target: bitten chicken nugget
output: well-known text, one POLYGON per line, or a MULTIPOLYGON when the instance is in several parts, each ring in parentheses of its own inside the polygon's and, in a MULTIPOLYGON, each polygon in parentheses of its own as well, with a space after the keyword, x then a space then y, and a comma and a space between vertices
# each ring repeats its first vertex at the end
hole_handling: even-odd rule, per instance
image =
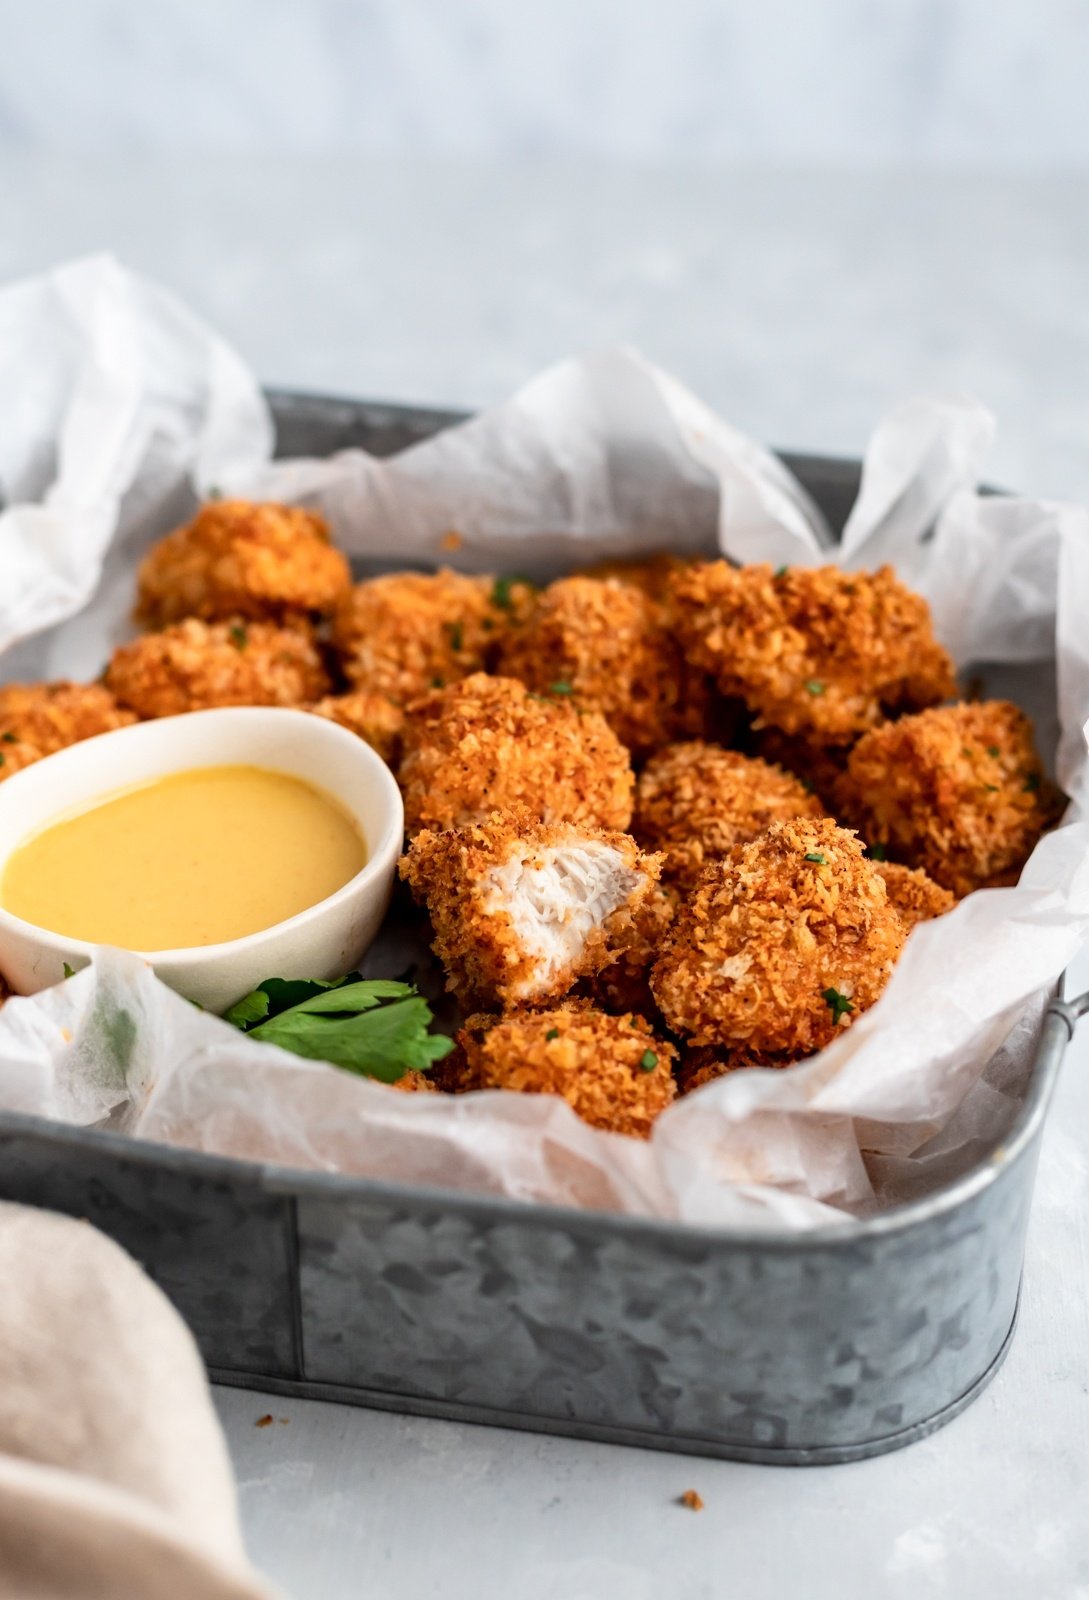
POLYGON ((1047 780, 1034 745, 1031 722, 1016 706, 1002 700, 940 707, 877 728, 860 740, 850 755, 843 795, 844 814, 872 844, 883 846, 892 856, 924 870, 932 879, 959 897, 1021 869, 1042 833, 1057 820, 1061 799, 1047 780))
POLYGON ((687 668, 682 651, 668 629, 664 606, 641 588, 618 579, 575 576, 556 581, 542 591, 523 622, 508 632, 500 653, 500 671, 545 696, 568 699, 580 709, 599 712, 634 755, 643 755, 687 731, 704 732, 711 710, 711 689, 706 675, 687 668))
POLYGON ((404 720, 404 711, 384 696, 358 690, 341 695, 329 696, 307 707, 313 713, 336 722, 364 740, 391 766, 395 766, 399 758, 404 720))
POLYGON ((139 568, 137 619, 146 626, 160 628, 189 616, 218 621, 235 617, 275 620, 298 614, 328 612, 350 587, 350 568, 344 555, 329 544, 328 526, 322 516, 298 507, 225 499, 204 504, 192 522, 170 533, 150 550, 139 568))
POLYGON ((560 1095, 583 1120, 599 1128, 640 1138, 648 1138, 655 1119, 674 1100, 676 1088, 671 1069, 677 1051, 639 1015, 610 1016, 589 1008, 563 1006, 549 1010, 520 1012, 500 1019, 473 1018, 459 1036, 466 1057, 462 1087, 560 1095))
POLYGON ((404 795, 407 831, 411 834, 422 827, 447 828, 482 820, 494 810, 523 804, 546 821, 569 821, 625 830, 631 818, 633 779, 628 754, 604 719, 595 714, 580 715, 568 704, 545 702, 514 680, 477 674, 442 691, 433 692, 411 708, 405 727, 400 779, 404 795))
POLYGON ((207 623, 190 617, 160 632, 146 634, 116 649, 105 674, 105 682, 121 704, 147 719, 231 705, 298 706, 319 699, 329 691, 329 681, 311 634, 262 622, 207 623))
POLYGON ((885 882, 890 904, 894 906, 909 931, 920 923, 941 916, 955 905, 955 895, 935 882, 924 871, 886 862, 875 862, 877 869, 885 882))
POLYGON ((635 1012, 649 1018, 656 1016, 658 1008, 651 992, 649 980, 653 964, 664 948, 665 937, 676 915, 678 900, 676 889, 657 883, 634 911, 623 910, 617 914, 610 931, 609 946, 613 959, 596 974, 581 985, 580 990, 602 1009, 611 1013, 635 1012))
POLYGON ((12 746, 29 746, 44 755, 105 732, 131 724, 137 719, 132 712, 122 709, 108 689, 99 684, 80 684, 64 680, 27 684, 15 683, 0 685, 0 750, 8 751, 9 765, 14 765, 12 746))
POLYGON ((723 693, 741 697, 762 723, 829 743, 846 742, 889 714, 931 706, 957 692, 950 658, 933 637, 927 602, 906 588, 887 565, 874 573, 846 572, 837 567, 773 569, 767 565, 735 568, 722 560, 694 568, 672 583, 672 604, 677 632, 697 663, 716 674, 723 693))
POLYGON ((359 583, 342 598, 333 619, 332 640, 346 677, 353 685, 405 705, 429 691, 463 679, 489 666, 504 630, 528 603, 533 587, 519 580, 463 575, 446 568, 432 574, 407 572, 390 574, 359 583))
POLYGON ((401 873, 418 901, 426 905, 435 933, 433 948, 446 969, 448 988, 466 1003, 490 1007, 536 1003, 565 995, 579 978, 592 974, 612 959, 608 935, 622 914, 631 914, 651 891, 659 871, 659 858, 645 855, 626 834, 566 823, 545 825, 525 810, 495 813, 482 824, 441 832, 425 831, 416 836, 401 863, 401 873))
POLYGON ((855 836, 829 820, 802 819, 775 823, 755 840, 735 848, 729 858, 706 866, 692 897, 680 911, 651 975, 652 991, 670 1027, 690 1037, 692 1043, 749 1052, 807 1055, 823 1047, 881 995, 906 939, 905 925, 888 900, 885 882, 855 836))
POLYGON ((706 863, 724 857, 733 846, 756 837, 774 821, 824 815, 823 807, 798 779, 767 762, 699 741, 668 746, 650 760, 637 781, 632 832, 643 846, 665 853, 664 878, 683 887, 692 887, 706 863))

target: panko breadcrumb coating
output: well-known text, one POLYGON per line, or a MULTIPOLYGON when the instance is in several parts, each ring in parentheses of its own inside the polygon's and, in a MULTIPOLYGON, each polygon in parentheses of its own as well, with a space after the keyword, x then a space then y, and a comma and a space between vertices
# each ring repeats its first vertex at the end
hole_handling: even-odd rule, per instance
POLYGON ((439 1092, 438 1084, 431 1080, 430 1074, 415 1070, 409 1070, 387 1087, 403 1092, 427 1092, 434 1093, 439 1092))
POLYGON ((352 732, 369 744, 389 765, 396 766, 400 753, 404 716, 403 710, 386 697, 358 689, 342 695, 328 696, 307 707, 312 713, 329 719, 352 732))
POLYGON ((108 689, 99 684, 80 684, 64 680, 26 684, 14 683, 0 685, 0 750, 12 755, 9 746, 30 746, 42 754, 49 754, 83 740, 133 723, 136 719, 132 712, 122 709, 108 689))
POLYGON ((106 684, 121 704, 147 719, 224 706, 299 706, 323 697, 331 687, 311 634, 266 623, 241 621, 210 623, 188 618, 160 632, 146 634, 114 651, 105 676, 106 684))
POLYGON ((732 1072, 757 1068, 781 1070, 800 1064, 800 1057, 789 1055, 775 1055, 750 1051, 733 1052, 711 1047, 688 1046, 681 1050, 675 1074, 680 1095, 687 1094, 732 1072))
POLYGON ((545 821, 567 821, 625 830, 631 818, 633 779, 628 753, 604 720, 597 714, 579 715, 571 705, 540 700, 514 680, 477 674, 442 691, 435 691, 413 706, 406 721, 400 775, 409 834, 423 827, 450 828, 482 820, 495 810, 524 804, 545 821))
POLYGON ((405 572, 378 577, 359 583, 344 596, 334 614, 332 640, 349 683, 404 705, 430 691, 456 682, 489 667, 504 631, 529 603, 533 587, 522 581, 484 576, 466 576, 446 568, 432 574, 405 572))
POLYGON ((495 1008, 540 1002, 566 994, 580 977, 588 976, 610 962, 610 930, 636 910, 658 879, 659 859, 644 855, 626 834, 566 823, 545 825, 525 811, 495 813, 483 824, 441 832, 427 830, 417 835, 401 863, 401 872, 417 900, 426 905, 434 931, 434 948, 446 971, 448 988, 466 1003, 495 1008))
POLYGON ((329 543, 329 529, 323 517, 299 507, 224 499, 203 504, 193 521, 169 534, 152 548, 139 567, 137 621, 157 629, 189 616, 215 621, 235 617, 275 620, 298 614, 328 612, 350 587, 350 568, 344 555, 329 543))
POLYGON ((691 899, 682 907, 651 977, 652 991, 670 1027, 690 1037, 692 1043, 746 1051, 808 1055, 823 1047, 881 995, 905 941, 907 929, 888 899, 885 883, 856 836, 828 820, 797 820, 775 823, 753 842, 736 847, 729 858, 706 866, 691 899))
POLYGON ((641 588, 614 578, 575 576, 558 580, 542 591, 523 623, 508 632, 501 651, 500 670, 541 695, 567 699, 579 709, 599 712, 634 755, 641 756, 689 730, 703 731, 711 708, 707 676, 687 670, 682 651, 668 630, 663 605, 641 588))
POLYGON ((655 598, 662 598, 676 577, 697 562, 700 558, 693 556, 683 556, 668 552, 657 552, 650 555, 627 558, 608 558, 574 570, 569 576, 602 579, 615 579, 638 588, 655 598))
POLYGON ((890 713, 932 706, 957 692, 950 658, 934 639, 926 600, 906 588, 888 565, 873 573, 847 572, 837 567, 806 568, 734 567, 721 560, 693 568, 671 584, 671 603, 677 632, 697 663, 716 674, 722 693, 741 697, 761 722, 792 734, 807 733, 826 743, 846 742, 890 713))
POLYGON ((466 1060, 462 1087, 560 1095, 584 1121, 596 1127, 638 1138, 648 1138, 655 1119, 675 1098, 676 1088, 671 1069, 677 1052, 639 1015, 610 1016, 589 1008, 563 1007, 548 1010, 520 1012, 500 1019, 473 1018, 459 1036, 466 1060))
POLYGON ((1035 748, 1030 720, 1009 701, 987 701, 937 708, 878 727, 859 741, 851 753, 843 799, 845 813, 870 843, 884 847, 892 857, 918 868, 960 897, 1022 867, 1042 833, 1057 820, 1060 799, 1046 778, 1035 748))
POLYGON ((756 837, 774 821, 800 817, 819 817, 825 814, 822 805, 795 777, 762 760, 709 744, 696 741, 668 746, 650 760, 637 781, 632 833, 646 848, 665 852, 664 878, 683 887, 692 887, 706 863, 724 857, 733 846, 756 837))
POLYGON ((19 740, 12 734, 0 735, 0 781, 12 777, 18 772, 40 760, 48 753, 39 747, 19 740))
POLYGON ((894 906, 909 931, 922 922, 936 918, 951 910, 956 902, 952 892, 940 886, 923 871, 888 862, 875 862, 875 866, 885 882, 890 904, 894 906))
POLYGON ((600 971, 580 985, 580 990, 602 1009, 611 1013, 635 1012, 651 1018, 657 1014, 657 1006, 650 989, 650 970, 664 947, 666 935, 676 915, 678 900, 676 889, 660 883, 655 885, 633 912, 625 908, 618 913, 610 929, 609 946, 612 958, 600 971))

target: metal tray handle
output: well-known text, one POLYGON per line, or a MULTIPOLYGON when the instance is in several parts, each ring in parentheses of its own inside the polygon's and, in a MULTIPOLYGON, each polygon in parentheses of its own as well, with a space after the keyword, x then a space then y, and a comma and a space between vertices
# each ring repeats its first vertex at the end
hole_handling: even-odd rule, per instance
POLYGON ((1060 1018, 1067 1026, 1069 1038, 1073 1038, 1078 1020, 1089 1012, 1089 990, 1070 1000, 1056 999, 1051 1002, 1048 1008, 1048 1014, 1060 1018))

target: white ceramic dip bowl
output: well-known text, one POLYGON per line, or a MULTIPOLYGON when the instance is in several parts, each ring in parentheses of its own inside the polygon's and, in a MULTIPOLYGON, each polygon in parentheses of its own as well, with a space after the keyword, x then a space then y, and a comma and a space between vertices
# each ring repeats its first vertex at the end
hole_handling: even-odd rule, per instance
MULTIPOLYGON (((289 709, 225 708, 150 721, 103 734, 49 756, 0 783, 0 879, 9 856, 32 833, 119 790, 180 771, 223 765, 255 766, 301 778, 335 798, 361 829, 368 852, 365 866, 333 895, 272 927, 224 943, 142 954, 165 983, 210 1010, 221 1013, 268 976, 333 979, 353 970, 376 935, 388 905, 403 837, 403 807, 399 789, 386 764, 363 740, 325 718, 289 709)), ((14 992, 29 995, 62 980, 65 966, 85 966, 96 946, 43 929, 0 908, 0 972, 14 992)))

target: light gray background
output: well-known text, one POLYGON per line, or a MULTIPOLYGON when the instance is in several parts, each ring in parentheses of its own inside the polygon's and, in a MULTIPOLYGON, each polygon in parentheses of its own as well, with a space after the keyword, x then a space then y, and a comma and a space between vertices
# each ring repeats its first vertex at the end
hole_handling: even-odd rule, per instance
MULTIPOLYGON (((742 428, 780 445, 857 454, 882 407, 912 389, 970 389, 1000 418, 991 477, 1036 493, 1089 499, 1089 7, 1076 0, 434 0, 192 0, 186 5, 114 0, 0 0, 0 281, 102 247, 171 286, 229 337, 267 381, 436 403, 487 403, 557 356, 624 338, 643 347, 742 428)), ((972 1410, 941 1434, 886 1460, 807 1473, 706 1462, 219 1391, 254 1558, 295 1599, 714 1600, 886 1600, 1089 1600, 1089 1023, 1060 1084, 1043 1156, 1019 1334, 1004 1372, 972 1410), (705 1496, 699 1516, 673 1503, 688 1486, 705 1496)), ((1089 957, 1073 981, 1089 987, 1089 957)))

